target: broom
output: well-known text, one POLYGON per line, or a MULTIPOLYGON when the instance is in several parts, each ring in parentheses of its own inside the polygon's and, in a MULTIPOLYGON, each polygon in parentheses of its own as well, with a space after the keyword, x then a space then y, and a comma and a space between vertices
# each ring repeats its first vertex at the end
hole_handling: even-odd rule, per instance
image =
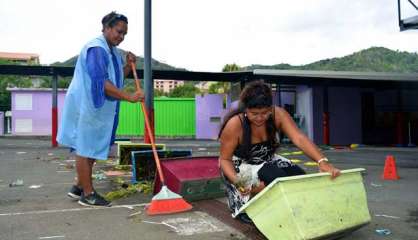
MULTIPOLYGON (((153 136, 151 129, 147 112, 143 101, 141 101, 141 107, 144 115, 146 130, 148 134, 150 140, 154 158, 162 186, 160 192, 153 197, 151 202, 148 207, 147 212, 148 215, 168 214, 186 211, 192 209, 192 206, 188 203, 179 195, 169 190, 165 183, 164 176, 161 167, 153 136)), ((131 66, 134 77, 137 91, 141 90, 140 89, 140 83, 137 74, 136 69, 134 64, 132 62, 131 66)))

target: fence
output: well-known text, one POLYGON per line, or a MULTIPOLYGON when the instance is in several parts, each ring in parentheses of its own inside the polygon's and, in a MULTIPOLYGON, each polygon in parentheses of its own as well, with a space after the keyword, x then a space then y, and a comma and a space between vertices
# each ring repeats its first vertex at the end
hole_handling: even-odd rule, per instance
MULTIPOLYGON (((176 98, 174 99, 162 97, 163 98, 154 98, 155 136, 180 137, 194 137, 196 132, 195 127, 195 98, 176 98)), ((116 134, 120 136, 143 136, 144 130, 144 119, 139 103, 121 102, 119 121, 119 125, 116 134)))

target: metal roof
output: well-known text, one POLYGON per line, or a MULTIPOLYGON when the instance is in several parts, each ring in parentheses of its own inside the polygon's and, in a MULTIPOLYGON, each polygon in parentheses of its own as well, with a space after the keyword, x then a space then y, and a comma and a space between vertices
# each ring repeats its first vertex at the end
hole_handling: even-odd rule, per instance
POLYGON ((395 87, 393 86, 411 87, 418 88, 418 73, 394 73, 372 72, 358 72, 336 71, 319 71, 297 70, 279 70, 257 69, 252 72, 257 78, 264 79, 269 82, 277 82, 285 84, 293 84, 322 85, 335 86, 380 87, 395 87))
POLYGON ((267 75, 276 76, 299 77, 321 78, 326 79, 339 79, 362 80, 366 80, 389 81, 407 81, 418 82, 418 73, 413 74, 411 73, 397 73, 375 72, 360 72, 338 71, 320 71, 298 70, 279 70, 261 69, 257 69, 253 71, 254 75, 267 75))
MULTIPOLYGON (((258 79, 263 79, 267 82, 281 84, 302 85, 315 85, 365 87, 389 87, 418 88, 418 73, 394 73, 372 72, 355 72, 333 71, 318 71, 296 70, 279 70, 257 69, 253 71, 233 72, 209 72, 177 71, 153 70, 153 78, 156 79, 182 80, 187 81, 208 81, 231 82, 240 82, 242 83, 258 79)), ((74 71, 74 67, 40 66, 4 65, 0 65, 0 74, 17 75, 33 75, 50 76, 57 75, 65 77, 72 76, 74 71)), ((138 70, 138 78, 143 78, 143 70, 138 70)))

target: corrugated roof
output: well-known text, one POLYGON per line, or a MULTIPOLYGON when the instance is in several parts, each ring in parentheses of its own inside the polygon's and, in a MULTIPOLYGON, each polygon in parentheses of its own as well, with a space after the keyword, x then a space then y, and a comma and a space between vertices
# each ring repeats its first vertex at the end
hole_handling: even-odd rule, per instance
POLYGON ((284 77, 289 76, 287 77, 313 78, 332 79, 339 80, 337 79, 356 80, 365 80, 388 81, 397 81, 414 82, 418 82, 418 73, 398 73, 376 72, 359 72, 337 71, 319 71, 297 70, 283 70, 261 69, 257 69, 253 71, 253 75, 278 76, 284 77))

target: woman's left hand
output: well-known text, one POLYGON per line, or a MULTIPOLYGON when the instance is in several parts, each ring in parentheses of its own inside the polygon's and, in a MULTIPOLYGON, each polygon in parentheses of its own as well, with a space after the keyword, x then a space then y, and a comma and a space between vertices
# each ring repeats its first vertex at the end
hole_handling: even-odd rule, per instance
POLYGON ((132 52, 128 52, 126 56, 126 63, 130 65, 129 66, 133 63, 136 64, 136 57, 132 52))
POLYGON ((340 175, 340 170, 337 168, 336 168, 331 164, 326 161, 321 161, 318 166, 321 173, 322 172, 329 172, 331 175, 332 180, 340 175))

